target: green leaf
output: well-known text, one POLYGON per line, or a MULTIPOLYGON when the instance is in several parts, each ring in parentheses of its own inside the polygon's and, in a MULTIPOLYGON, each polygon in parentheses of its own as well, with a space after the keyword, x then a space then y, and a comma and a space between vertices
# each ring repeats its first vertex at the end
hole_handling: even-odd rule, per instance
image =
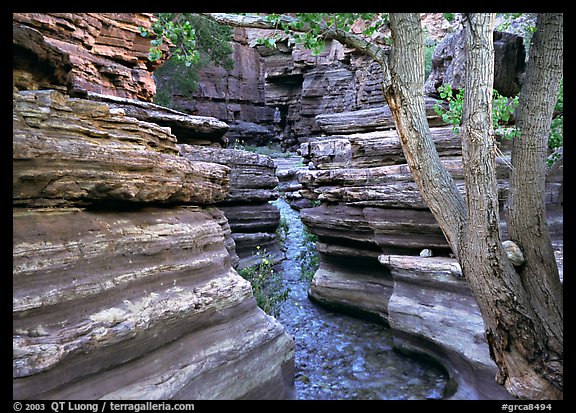
POLYGON ((162 51, 157 47, 151 47, 149 51, 148 57, 150 61, 155 62, 159 60, 162 56, 162 51))

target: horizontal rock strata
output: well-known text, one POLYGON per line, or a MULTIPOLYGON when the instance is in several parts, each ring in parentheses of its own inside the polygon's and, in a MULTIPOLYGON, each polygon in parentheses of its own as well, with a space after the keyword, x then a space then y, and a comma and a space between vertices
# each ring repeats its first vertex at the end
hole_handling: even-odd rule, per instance
POLYGON ((375 258, 369 259, 362 257, 353 258, 348 255, 339 257, 335 256, 333 252, 327 255, 324 249, 321 265, 314 276, 309 289, 309 297, 316 302, 335 310, 376 320, 376 321, 388 323, 388 300, 392 294, 393 284, 392 278, 383 271, 375 258))
MULTIPOLYGON (((395 127, 392 114, 388 106, 384 105, 379 107, 349 111, 339 111, 339 113, 324 113, 316 116, 316 121, 322 130, 329 134, 368 132, 379 130, 387 130, 395 127)), ((445 124, 441 117, 435 112, 434 106, 440 102, 433 98, 425 97, 426 114, 430 126, 440 126, 445 124)))
MULTIPOLYGON (((312 233, 318 235, 321 264, 311 284, 309 295, 324 305, 356 312, 390 324, 398 348, 411 353, 426 354, 445 366, 456 386, 455 398, 508 398, 507 394, 494 382, 495 364, 488 356, 488 346, 484 339, 482 319, 476 304, 456 268, 456 261, 447 257, 451 251, 440 228, 422 197, 406 163, 396 130, 385 130, 393 125, 392 119, 383 115, 386 111, 371 109, 346 113, 340 120, 335 114, 318 116, 317 121, 329 135, 309 138, 300 148, 300 153, 310 169, 298 171, 297 176, 302 188, 299 192, 304 197, 322 205, 301 211, 301 218, 312 233), (387 257, 385 268, 373 267, 365 277, 363 267, 383 254, 387 257), (414 274, 406 275, 399 263, 403 258, 415 265, 414 274), (420 258, 419 253, 425 249, 445 258, 420 258)), ((460 140, 450 127, 431 127, 430 131, 443 165, 453 177, 464 197, 465 191, 460 140)), ((496 167, 501 205, 507 197, 509 168, 508 144, 502 141, 496 167)), ((500 229, 506 233, 504 221, 500 229)), ((432 101, 427 102, 430 111, 432 101)))
POLYGON ((276 188, 278 184, 278 179, 275 175, 275 168, 273 160, 267 156, 236 149, 212 148, 205 148, 188 145, 179 145, 180 156, 193 161, 209 162, 221 164, 230 168, 230 193, 226 199, 226 203, 241 202, 265 202, 276 199, 278 195, 276 188))
POLYGON ((255 254, 257 251, 269 253, 273 262, 277 262, 284 258, 275 233, 280 221, 280 214, 277 208, 267 202, 277 199, 279 195, 277 187, 279 181, 275 174, 276 168, 273 161, 270 157, 242 150, 182 144, 178 145, 181 156, 191 161, 212 162, 220 164, 230 168, 230 174, 229 195, 218 204, 227 216, 236 245, 236 251, 240 259, 239 268, 258 264, 260 258, 255 254))
POLYGON ((388 321, 393 333, 395 346, 407 352, 428 354, 446 366, 452 380, 456 382, 456 393, 451 395, 451 399, 511 399, 510 395, 493 381, 498 369, 490 357, 484 333, 484 325, 480 311, 470 291, 467 283, 462 277, 460 266, 456 260, 451 258, 435 257, 424 258, 412 256, 382 255, 379 260, 390 273, 394 281, 393 291, 388 301, 388 321))
MULTIPOLYGON (((294 342, 279 323, 257 307, 250 285, 232 269, 239 264, 232 228, 223 211, 213 206, 229 197, 231 168, 218 163, 187 159, 179 154, 176 138, 167 127, 126 115, 127 108, 112 107, 105 102, 68 97, 55 91, 22 91, 14 94, 13 185, 13 394, 15 399, 294 399, 294 342)), ((269 215, 268 222, 262 221, 259 230, 269 230, 275 217, 274 211, 262 208, 269 215)))
MULTIPOLYGON (((163 62, 166 56, 154 63, 149 61, 150 38, 145 38, 140 35, 139 26, 150 30, 155 17, 150 13, 13 13, 14 29, 14 82, 19 89, 60 88, 62 92, 87 91, 148 101, 152 100, 157 89, 151 71, 163 62)), ((165 53, 168 49, 165 43, 160 47, 165 53)))
POLYGON ((260 387, 269 396, 265 387, 275 385, 274 397, 291 397, 289 379, 292 367, 293 345, 280 326, 262 313, 255 305, 250 285, 232 270, 223 230, 210 213, 197 207, 168 209, 149 208, 136 212, 97 212, 63 209, 47 211, 14 210, 14 398, 142 399, 201 398, 239 398, 257 394, 260 387), (258 379, 253 377, 254 358, 261 360, 269 375, 258 379))
POLYGON ((176 203, 187 202, 205 204, 215 203, 227 198, 228 168, 214 163, 190 162, 178 155, 175 136, 166 128, 124 116, 122 112, 112 110, 105 104, 67 97, 54 91, 37 92, 21 92, 15 95, 13 133, 13 186, 14 202, 19 205, 38 206, 47 206, 59 204, 77 205, 98 201, 114 201, 176 203))
POLYGON ((137 100, 117 97, 89 92, 86 97, 91 100, 106 102, 110 108, 123 110, 126 115, 143 121, 155 123, 161 126, 170 127, 171 132, 177 137, 179 143, 188 143, 198 145, 207 145, 215 143, 222 143, 224 134, 228 131, 229 125, 215 118, 207 116, 199 116, 191 115, 151 103, 137 100))

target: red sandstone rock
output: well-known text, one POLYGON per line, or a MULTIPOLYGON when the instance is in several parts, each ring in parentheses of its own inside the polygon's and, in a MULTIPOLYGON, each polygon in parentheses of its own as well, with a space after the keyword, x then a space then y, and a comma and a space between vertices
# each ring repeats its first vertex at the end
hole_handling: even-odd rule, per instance
MULTIPOLYGON (((152 102, 156 89, 152 72, 162 61, 153 63, 148 60, 149 39, 139 35, 139 27, 151 28, 154 17, 149 13, 13 13, 14 27, 14 58, 15 86, 21 89, 36 89, 35 85, 46 85, 45 77, 52 77, 52 86, 66 87, 68 91, 75 90, 87 91, 152 102)), ((162 50, 167 51, 165 44, 162 50)))

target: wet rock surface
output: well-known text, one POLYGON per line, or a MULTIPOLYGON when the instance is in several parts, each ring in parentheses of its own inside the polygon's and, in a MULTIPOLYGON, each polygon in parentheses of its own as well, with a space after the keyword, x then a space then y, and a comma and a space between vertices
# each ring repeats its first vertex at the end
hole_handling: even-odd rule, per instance
POLYGON ((380 255, 379 260, 394 280, 392 293, 388 301, 388 319, 396 347, 409 352, 424 353, 438 360, 447 368, 452 379, 457 385, 455 394, 449 395, 453 399, 510 399, 511 397, 503 388, 495 384, 494 379, 497 369, 489 354, 488 346, 484 334, 484 325, 480 311, 475 300, 462 276, 459 264, 455 259, 444 257, 429 257, 402 255, 380 255))

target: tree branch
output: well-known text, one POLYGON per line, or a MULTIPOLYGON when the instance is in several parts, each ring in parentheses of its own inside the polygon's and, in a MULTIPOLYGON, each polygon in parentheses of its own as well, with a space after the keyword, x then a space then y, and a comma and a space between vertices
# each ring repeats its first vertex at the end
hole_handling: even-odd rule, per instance
MULTIPOLYGON (((236 27, 267 29, 275 29, 277 24, 266 20, 265 16, 255 15, 244 15, 224 13, 199 13, 199 14, 209 18, 221 24, 236 27)), ((280 17, 280 22, 284 22, 290 26, 291 30, 298 31, 307 31, 308 27, 303 29, 297 30, 294 26, 297 21, 297 19, 284 15, 280 17)))
MULTIPOLYGON (((321 28, 319 35, 326 39, 336 40, 345 45, 351 47, 364 54, 372 58, 383 67, 384 75, 384 86, 386 87, 390 81, 390 76, 388 68, 388 56, 386 49, 368 41, 360 36, 341 29, 333 28, 328 27, 324 21, 318 22, 321 28)), ((277 29, 277 23, 269 21, 264 16, 252 15, 242 15, 223 13, 200 13, 205 16, 219 23, 235 27, 255 28, 264 29, 277 29)), ((287 24, 290 29, 295 32, 306 32, 312 29, 308 24, 297 25, 298 19, 288 16, 283 15, 278 22, 287 24)))

